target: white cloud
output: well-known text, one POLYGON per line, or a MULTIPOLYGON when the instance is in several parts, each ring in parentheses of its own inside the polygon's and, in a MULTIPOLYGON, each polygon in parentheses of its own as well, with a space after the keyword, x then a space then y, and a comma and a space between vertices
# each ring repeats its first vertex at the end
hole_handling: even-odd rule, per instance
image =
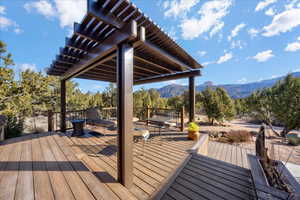
POLYGON ((40 0, 38 1, 25 3, 24 6, 27 12, 31 12, 34 9, 39 13, 43 15, 48 18, 53 17, 56 15, 56 12, 52 4, 46 0, 40 0))
POLYGON ((294 43, 289 43, 285 49, 285 51, 294 52, 300 50, 300 42, 292 42, 294 43))
POLYGON ((200 1, 198 0, 169 0, 171 1, 165 1, 163 4, 163 8, 166 10, 168 10, 163 14, 167 17, 181 17, 185 16, 188 11, 200 1))
POLYGON ((290 31, 294 28, 300 25, 300 21, 299 19, 300 13, 300 9, 289 9, 291 10, 287 10, 274 16, 271 24, 263 28, 264 32, 262 35, 268 37, 275 36, 273 35, 278 35, 285 32, 290 31))
POLYGON ((245 23, 242 23, 238 25, 230 32, 232 33, 228 36, 228 40, 231 41, 231 39, 237 36, 240 30, 244 28, 246 25, 245 23))
POLYGON ((272 75, 271 78, 272 79, 278 78, 282 76, 280 75, 272 75))
POLYGON ((245 47, 246 45, 246 43, 241 41, 241 40, 234 41, 234 39, 231 43, 231 49, 233 49, 237 48, 242 49, 244 45, 245 47))
POLYGON ((248 33, 251 37, 252 38, 256 37, 258 34, 259 32, 260 31, 254 28, 252 28, 248 30, 248 33))
POLYGON ((245 84, 247 81, 247 79, 245 78, 243 78, 237 81, 237 82, 241 84, 245 84))
POLYGON ((258 61, 259 62, 264 62, 268 60, 273 57, 275 56, 272 54, 272 50, 265 50, 267 51, 260 52, 256 54, 253 58, 254 59, 258 61))
POLYGON ((276 2, 278 0, 266 0, 259 2, 256 7, 255 10, 255 11, 259 11, 262 10, 268 6, 276 2))
POLYGON ((70 26, 72 27, 74 22, 80 22, 80 21, 84 16, 87 11, 86 0, 70 0, 66 1, 58 0, 54 0, 58 14, 59 14, 60 25, 61 27, 70 26))
POLYGON ((213 0, 207 2, 203 4, 198 13, 200 16, 200 18, 193 17, 191 18, 187 18, 183 19, 180 25, 180 26, 182 33, 182 38, 190 40, 198 37, 202 34, 206 32, 210 32, 210 36, 212 36, 221 30, 221 29, 224 25, 222 18, 226 16, 229 12, 228 10, 229 8, 232 4, 232 0, 213 0))
POLYGON ((39 13, 43 15, 47 18, 56 17, 58 18, 60 22, 60 26, 63 28, 67 26, 68 27, 73 27, 73 23, 76 22, 80 22, 80 21, 84 16, 87 10, 86 5, 86 0, 53 0, 54 4, 52 3, 48 0, 38 0, 40 1, 32 2, 24 4, 24 8, 29 12, 33 10, 34 9, 39 13))
POLYGON ((19 67, 22 72, 27 71, 25 70, 35 71, 36 73, 37 69, 37 68, 35 64, 31 64, 23 63, 25 64, 20 64, 19 67))
POLYGON ((217 62, 217 64, 220 64, 226 62, 231 59, 232 59, 233 55, 232 53, 225 53, 225 55, 220 57, 217 62))
POLYGON ((299 40, 300 40, 300 36, 296 39, 299 40))
MULTIPOLYGON (((13 29, 13 31, 17 34, 19 34, 23 32, 23 31, 16 22, 6 17, 2 16, 0 16, 0 30, 5 31, 9 31, 7 30, 13 29)), ((6 14, 5 9, 5 7, 4 6, 0 6, 0 14, 4 15, 6 14)))
POLYGON ((212 61, 208 61, 201 64, 204 66, 207 66, 211 64, 216 63, 212 61))
POLYGON ((23 30, 18 27, 17 26, 14 30, 14 31, 16 34, 20 34, 24 32, 23 30))
POLYGON ((2 30, 6 30, 9 28, 7 27, 16 26, 16 22, 14 22, 14 21, 2 16, 0 16, 0 29, 2 30))
POLYGON ((300 72, 300 68, 298 68, 292 71, 293 72, 300 72))
POLYGON ((6 8, 4 6, 0 6, 0 14, 4 14, 2 15, 6 14, 6 10, 5 12, 6 8))
POLYGON ((209 36, 211 37, 220 31, 224 26, 224 22, 221 22, 219 23, 213 27, 214 28, 210 31, 209 36))
POLYGON ((168 32, 167 30, 167 34, 174 40, 177 40, 178 38, 176 34, 176 29, 173 25, 168 32))
POLYGON ((103 86, 96 84, 94 85, 92 85, 91 90, 93 91, 97 91, 103 89, 103 86))
POLYGON ((268 16, 274 16, 275 14, 275 10, 273 8, 269 8, 269 9, 265 11, 265 14, 268 16))
MULTIPOLYGON (((296 4, 298 0, 290 0, 288 4, 285 5, 285 9, 287 10, 292 9, 295 7, 296 7, 296 4)), ((299 7, 299 3, 297 6, 298 7, 299 7)))
POLYGON ((197 51, 197 54, 201 57, 202 57, 208 53, 205 51, 197 51))

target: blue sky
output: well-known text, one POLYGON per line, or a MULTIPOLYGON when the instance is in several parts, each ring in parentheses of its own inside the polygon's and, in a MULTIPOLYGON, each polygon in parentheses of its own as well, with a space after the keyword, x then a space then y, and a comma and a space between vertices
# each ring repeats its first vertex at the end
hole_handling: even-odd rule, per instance
MULTIPOLYGON (((295 71, 300 71, 300 0, 133 0, 132 2, 151 18, 180 44, 184 49, 205 66, 202 77, 197 78, 197 85, 210 80, 215 84, 240 83, 252 82, 279 76, 295 71)), ((38 71, 47 68, 59 51, 59 47, 64 46, 65 37, 72 33, 72 25, 74 21, 80 22, 86 10, 86 0, 0 0, 0 38, 8 44, 8 49, 12 54, 16 64, 15 68, 17 72, 30 68, 38 71)), ((74 79, 83 91, 101 91, 106 87, 107 83, 74 79)), ((159 87, 172 83, 187 84, 187 80, 182 80, 143 85, 144 88, 159 87)))

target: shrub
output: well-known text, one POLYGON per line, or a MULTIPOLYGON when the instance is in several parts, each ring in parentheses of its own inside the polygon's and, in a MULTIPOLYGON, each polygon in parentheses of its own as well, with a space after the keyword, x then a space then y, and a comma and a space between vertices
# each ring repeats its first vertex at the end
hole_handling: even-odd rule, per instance
POLYGON ((229 143, 234 143, 247 142, 251 141, 251 137, 252 139, 251 133, 245 130, 233 130, 229 132, 224 136, 227 138, 227 139, 229 143))
POLYGON ((8 115, 7 118, 7 123, 5 129, 5 138, 11 138, 20 136, 23 131, 23 120, 18 119, 17 117, 12 115, 8 115))
POLYGON ((218 138, 220 134, 219 133, 218 131, 209 131, 208 133, 211 138, 218 138))
POLYGON ((220 137, 220 139, 219 137, 217 141, 223 143, 230 143, 228 138, 224 137, 220 137))

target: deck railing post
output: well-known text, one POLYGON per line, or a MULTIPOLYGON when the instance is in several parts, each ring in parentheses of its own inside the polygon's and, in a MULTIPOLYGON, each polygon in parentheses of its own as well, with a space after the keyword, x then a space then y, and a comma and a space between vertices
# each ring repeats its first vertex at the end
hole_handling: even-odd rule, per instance
POLYGON ((61 132, 66 132, 66 82, 65 80, 61 80, 61 92, 60 90, 61 94, 61 119, 60 117, 61 127, 60 125, 61 132))
POLYGON ((181 116, 181 130, 183 133, 184 129, 184 113, 185 111, 184 106, 182 106, 181 111, 180 115, 181 114, 180 118, 181 116))
POLYGON ((53 130, 53 124, 54 126, 53 119, 53 111, 52 110, 48 110, 48 132, 52 132, 53 130))
POLYGON ((118 181, 127 188, 131 188, 133 181, 133 137, 132 133, 133 129, 133 73, 133 61, 134 51, 133 46, 127 43, 123 43, 118 45, 117 56, 117 79, 118 101, 117 115, 118 125, 118 181))
POLYGON ((193 76, 191 77, 189 77, 189 122, 191 122, 195 121, 195 77, 193 76))
POLYGON ((149 125, 149 121, 148 120, 150 117, 150 110, 149 105, 147 105, 146 110, 146 125, 148 126, 149 125))

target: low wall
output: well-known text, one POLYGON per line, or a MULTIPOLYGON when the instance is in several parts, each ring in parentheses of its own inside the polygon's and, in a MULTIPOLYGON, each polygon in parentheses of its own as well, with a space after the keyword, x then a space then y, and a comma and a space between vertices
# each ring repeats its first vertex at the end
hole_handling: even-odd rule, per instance
POLYGON ((209 136, 206 134, 201 134, 201 137, 200 138, 189 151, 189 153, 194 154, 196 153, 199 154, 207 156, 208 152, 208 148, 209 136))

